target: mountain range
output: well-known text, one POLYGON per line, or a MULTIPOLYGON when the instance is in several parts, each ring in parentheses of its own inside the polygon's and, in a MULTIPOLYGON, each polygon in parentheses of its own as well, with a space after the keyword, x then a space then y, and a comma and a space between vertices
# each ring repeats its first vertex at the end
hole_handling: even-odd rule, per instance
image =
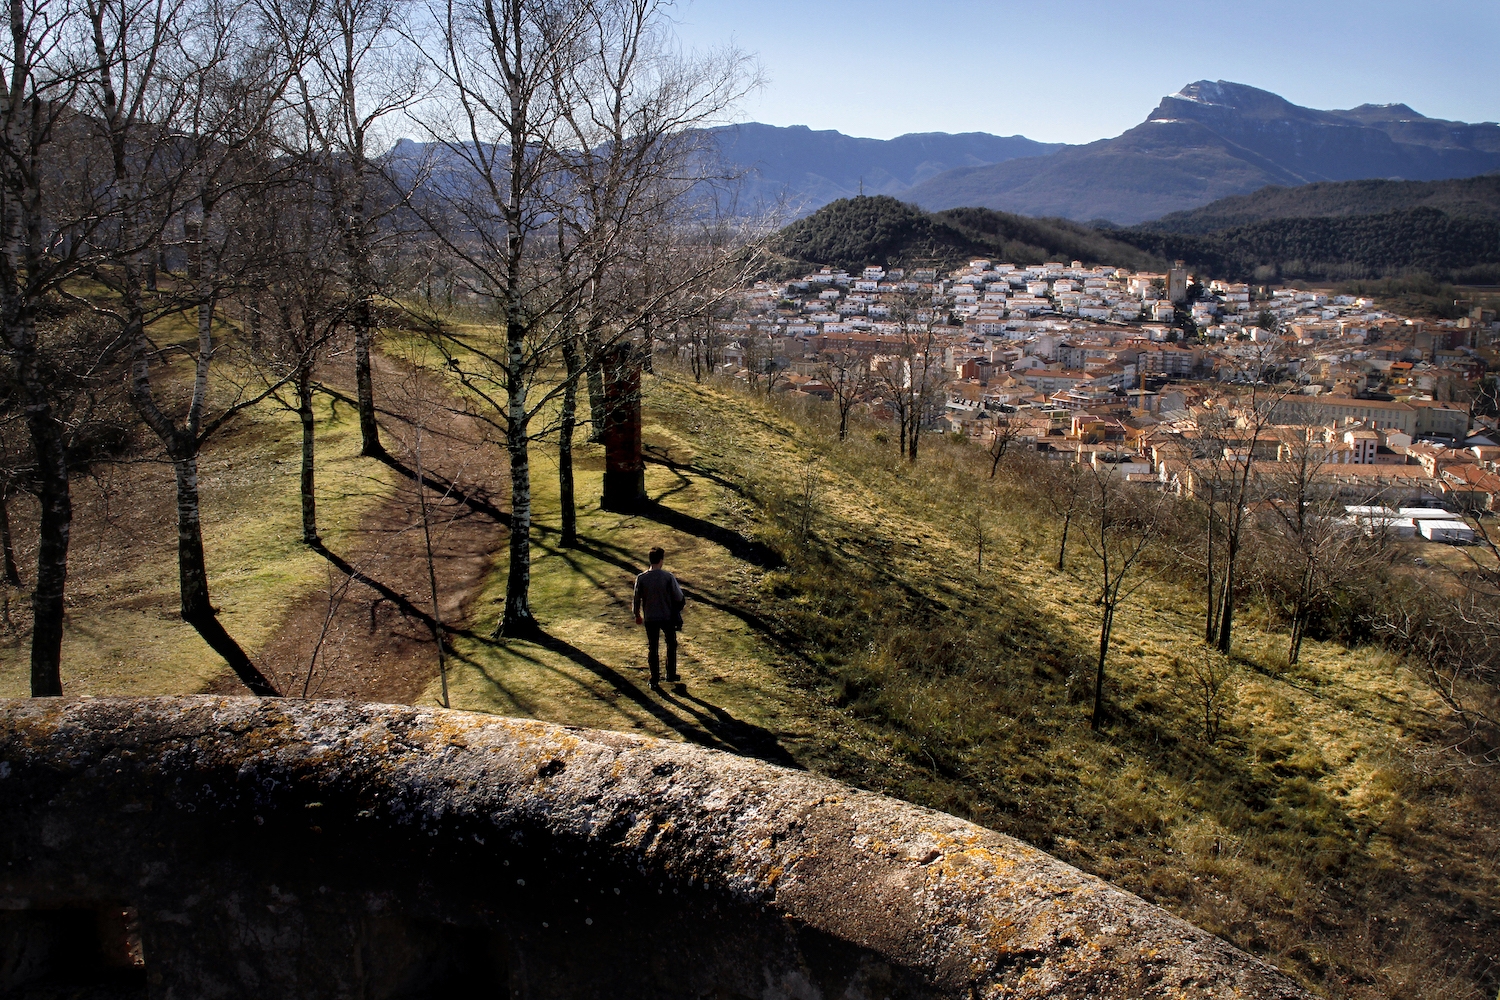
POLYGON ((713 143, 723 161, 737 177, 737 206, 745 213, 779 209, 795 217, 806 214, 830 202, 860 195, 903 195, 915 185, 958 169, 989 165, 1018 158, 1043 156, 1065 148, 1062 144, 1045 144, 1020 136, 1001 137, 985 133, 913 133, 886 140, 852 137, 832 130, 816 131, 804 126, 779 127, 748 122, 709 130, 713 143))
POLYGON ((857 194, 889 194, 931 210, 982 206, 1009 212, 1131 225, 1266 187, 1374 178, 1424 180, 1468 177, 1500 170, 1500 124, 1472 124, 1428 118, 1401 103, 1328 111, 1300 107, 1272 93, 1236 83, 1199 81, 1164 99, 1145 121, 1117 137, 1077 146, 1050 146, 1018 136, 915 134, 889 140, 855 139, 838 133, 752 124, 717 129, 715 136, 724 163, 743 172, 740 206, 784 203, 793 214, 804 214, 832 200, 857 194))

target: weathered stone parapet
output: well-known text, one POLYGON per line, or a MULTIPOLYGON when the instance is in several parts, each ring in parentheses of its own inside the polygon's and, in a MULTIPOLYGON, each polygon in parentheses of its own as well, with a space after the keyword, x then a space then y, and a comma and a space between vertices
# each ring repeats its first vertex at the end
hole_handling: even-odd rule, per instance
MULTIPOLYGON (((127 914, 152 997, 412 997, 425 996, 770 998, 1304 997, 1282 974, 1178 918, 1011 838, 954 818, 807 774, 686 744, 457 712, 380 705, 196 698, 0 701, 0 931, 44 955, 70 913, 127 914)), ((106 919, 92 949, 120 948, 106 919)), ((0 963, 16 989, 25 976, 0 963)), ((25 975, 49 974, 44 956, 25 975)))

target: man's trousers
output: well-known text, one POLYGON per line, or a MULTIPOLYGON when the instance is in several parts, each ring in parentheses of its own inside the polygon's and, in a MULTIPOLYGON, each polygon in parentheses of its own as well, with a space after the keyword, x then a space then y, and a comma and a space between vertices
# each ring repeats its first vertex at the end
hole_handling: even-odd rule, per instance
POLYGON ((660 684, 659 642, 661 634, 665 633, 667 653, 666 679, 670 682, 678 680, 677 663, 677 631, 674 625, 668 622, 645 622, 648 641, 648 660, 652 685, 660 684))

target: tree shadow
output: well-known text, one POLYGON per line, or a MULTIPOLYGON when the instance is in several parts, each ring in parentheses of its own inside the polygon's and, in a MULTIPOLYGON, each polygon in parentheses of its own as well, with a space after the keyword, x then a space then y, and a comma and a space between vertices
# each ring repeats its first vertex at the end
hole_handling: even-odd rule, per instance
MULTIPOLYGON (((445 640, 447 636, 461 637, 495 648, 544 668, 544 662, 515 648, 514 643, 524 641, 563 657, 609 684, 614 690, 663 725, 689 741, 741 755, 754 757, 793 768, 801 768, 769 730, 738 720, 722 708, 684 694, 685 701, 662 693, 662 698, 690 716, 698 725, 687 723, 613 667, 539 627, 524 640, 491 639, 472 630, 442 626, 447 653, 471 667, 525 711, 523 699, 500 683, 479 660, 461 653, 445 640)), ((320 541, 310 546, 346 576, 373 589, 380 597, 396 606, 404 616, 415 619, 431 629, 434 623, 430 614, 388 585, 366 575, 320 541)))
POLYGON ((360 571, 343 557, 329 549, 322 540, 317 540, 306 544, 320 555, 352 581, 363 584, 376 591, 380 597, 396 606, 404 616, 416 618, 431 628, 434 623, 431 614, 423 610, 400 592, 360 571))
POLYGON ((736 558, 761 568, 774 569, 785 564, 774 550, 762 543, 750 539, 739 532, 698 517, 668 507, 655 500, 649 500, 641 503, 633 513, 664 526, 720 545, 736 558))
POLYGON ((417 619, 431 631, 436 625, 445 637, 444 650, 451 655, 456 655, 455 649, 446 640, 446 636, 456 636, 469 639, 483 639, 476 632, 466 628, 458 628, 446 623, 437 623, 430 612, 420 607, 409 598, 389 585, 365 573, 331 550, 319 539, 308 546, 354 582, 365 585, 380 595, 372 605, 370 620, 374 621, 374 609, 382 598, 394 605, 404 617, 417 619))
MULTIPOLYGON (((485 496, 472 494, 461 489, 453 482, 435 475, 427 469, 420 478, 414 470, 386 451, 373 457, 407 479, 417 482, 441 496, 450 497, 475 512, 490 517, 497 523, 509 526, 511 522, 510 514, 499 509, 485 496)), ((533 524, 533 530, 548 530, 533 524)))
MULTIPOLYGON (((751 611, 723 600, 705 590, 679 581, 685 595, 692 602, 699 603, 739 619, 782 651, 806 660, 797 642, 779 630, 768 621, 751 611)), ((633 575, 642 572, 640 568, 629 560, 627 551, 620 547, 581 535, 573 550, 616 567, 633 575)), ((575 560, 566 554, 570 550, 546 548, 548 552, 562 556, 573 568, 579 568, 575 560)), ((598 586, 599 582, 589 577, 598 586)))
MULTIPOLYGON (((734 752, 737 748, 719 739, 708 727, 700 728, 687 724, 618 671, 563 639, 538 628, 527 641, 567 659, 609 684, 620 694, 632 702, 659 722, 688 740, 718 749, 734 752)), ((502 639, 490 643, 498 646, 504 644, 502 639)))
POLYGON ((646 444, 643 448, 643 461, 660 465, 674 472, 680 477, 687 473, 704 478, 737 495, 745 496, 745 489, 743 485, 728 479, 716 472, 691 463, 686 464, 675 462, 670 459, 670 450, 646 444), (648 453, 652 452, 660 452, 660 457, 648 453))

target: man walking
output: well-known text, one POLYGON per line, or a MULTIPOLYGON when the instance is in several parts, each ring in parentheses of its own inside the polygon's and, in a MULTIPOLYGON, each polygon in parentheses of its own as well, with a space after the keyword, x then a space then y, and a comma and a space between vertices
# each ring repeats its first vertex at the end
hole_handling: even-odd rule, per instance
POLYGON ((650 568, 635 579, 633 608, 636 624, 645 624, 648 640, 648 660, 653 688, 660 687, 659 645, 661 634, 665 633, 667 652, 667 665, 666 678, 668 682, 677 682, 677 632, 681 625, 680 613, 686 601, 675 576, 663 568, 664 550, 660 547, 653 547, 649 553, 650 568))

